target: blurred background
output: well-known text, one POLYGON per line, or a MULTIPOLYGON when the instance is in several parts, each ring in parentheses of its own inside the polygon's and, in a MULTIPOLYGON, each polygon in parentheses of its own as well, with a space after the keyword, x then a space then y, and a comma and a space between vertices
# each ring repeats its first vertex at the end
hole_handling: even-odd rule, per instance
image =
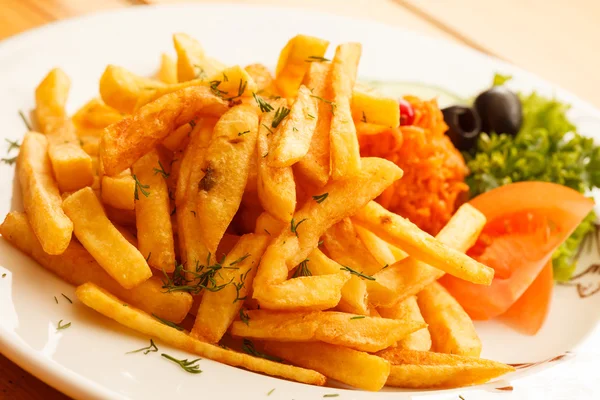
MULTIPOLYGON (((255 4, 299 8, 377 21, 415 31, 461 44, 512 63, 537 74, 572 92, 600 108, 600 53, 597 48, 600 37, 600 0, 507 0, 501 1, 481 0, 231 0, 226 3, 255 4)), ((0 41, 28 30, 56 21, 96 12, 155 4, 180 3, 174 0, 0 0, 0 41)), ((30 400, 35 399, 66 399, 67 397, 55 391, 0 355, 0 399, 30 400)), ((397 52, 403 52, 401 43, 389 43, 397 52)), ((196 0, 195 3, 220 3, 221 1, 196 0)))

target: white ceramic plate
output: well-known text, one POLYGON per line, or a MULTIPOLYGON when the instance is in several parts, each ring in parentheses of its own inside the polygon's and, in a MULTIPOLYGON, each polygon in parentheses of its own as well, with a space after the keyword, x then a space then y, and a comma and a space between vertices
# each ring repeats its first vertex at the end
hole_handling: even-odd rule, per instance
MULTIPOLYGON (((485 398, 598 398, 600 391, 593 383, 597 376, 600 332, 595 329, 600 309, 600 295, 580 298, 577 288, 588 294, 600 286, 597 270, 578 280, 579 286, 557 286, 549 319, 536 337, 522 336, 495 322, 476 324, 485 346, 482 356, 510 363, 534 363, 555 358, 574 360, 550 369, 544 367, 559 364, 558 360, 526 368, 487 385, 459 390, 391 393, 387 390, 376 394, 337 388, 318 388, 275 379, 206 360, 201 361, 202 374, 191 375, 160 358, 157 353, 126 355, 127 351, 146 346, 148 340, 87 309, 76 300, 70 305, 60 293, 75 299, 74 288, 44 270, 4 241, 0 241, 0 282, 0 351, 24 368, 55 387, 76 398, 152 399, 182 397, 233 399, 263 399, 272 388, 271 399, 320 399, 326 394, 339 394, 339 399, 400 399, 415 396, 428 399, 485 398), (58 320, 73 323, 69 329, 56 332, 58 320)), ((280 50, 289 38, 300 32, 327 38, 334 44, 346 41, 359 41, 365 46, 360 68, 361 78, 400 82, 425 83, 430 87, 439 87, 465 98, 488 86, 495 71, 515 75, 510 86, 523 91, 536 90, 572 103, 571 116, 582 132, 592 135, 600 129, 600 113, 588 104, 526 72, 463 47, 375 23, 291 10, 225 5, 216 6, 189 5, 168 7, 138 7, 61 22, 0 42, 0 116, 2 137, 20 140, 25 129, 17 111, 32 109, 34 88, 51 67, 59 66, 69 74, 73 83, 69 109, 73 111, 98 92, 98 80, 107 63, 121 65, 141 74, 151 74, 157 66, 161 51, 171 51, 171 33, 182 31, 199 38, 210 54, 229 64, 260 62, 273 66, 280 50)), ((0 215, 21 208, 20 194, 14 179, 14 168, 2 164, 0 168, 0 215)), ((179 358, 191 356, 159 343, 160 348, 179 358)), ((589 255, 582 260, 582 269, 598 260, 589 255)))

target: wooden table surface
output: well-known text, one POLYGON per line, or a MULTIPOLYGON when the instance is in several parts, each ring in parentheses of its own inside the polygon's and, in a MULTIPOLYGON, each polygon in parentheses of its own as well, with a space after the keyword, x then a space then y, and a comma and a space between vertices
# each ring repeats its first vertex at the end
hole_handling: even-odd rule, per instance
MULTIPOLYGON (((600 108, 600 80, 597 75, 600 70, 600 53, 596 50, 600 32, 600 0, 505 0, 501 2, 485 0, 229 0, 233 2, 248 4, 267 4, 285 7, 296 7, 375 20, 461 43, 510 62, 529 70, 573 92, 600 108)), ((170 0, 0 0, 0 40, 50 22, 104 10, 159 3, 176 3, 170 0)), ((61 394, 18 367, 0 354, 0 399, 28 400, 39 399, 68 399, 61 394)))

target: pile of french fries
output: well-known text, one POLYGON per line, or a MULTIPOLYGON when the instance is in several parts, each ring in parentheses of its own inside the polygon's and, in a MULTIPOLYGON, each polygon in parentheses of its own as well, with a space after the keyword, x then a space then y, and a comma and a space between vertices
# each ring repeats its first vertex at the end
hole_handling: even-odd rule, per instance
POLYGON ((71 117, 64 112, 71 82, 62 70, 52 70, 36 89, 35 131, 25 133, 16 165, 25 212, 9 212, 0 229, 3 238, 67 282, 78 286, 76 295, 86 306, 142 334, 200 356, 261 373, 310 384, 324 385, 329 378, 360 389, 376 391, 386 385, 405 388, 451 387, 478 384, 513 370, 510 366, 480 358, 481 344, 470 318, 450 294, 435 281, 446 273, 477 284, 490 285, 494 271, 466 256, 486 222, 481 212, 464 204, 435 239, 409 221, 386 210, 373 200, 403 174, 394 163, 378 158, 361 158, 357 136, 399 128, 398 102, 355 84, 362 46, 356 43, 339 44, 331 60, 325 58, 328 41, 300 34, 289 41, 279 56, 275 76, 263 65, 227 66, 206 55, 200 43, 185 34, 173 35, 177 59, 164 55, 156 78, 141 77, 121 67, 109 65, 100 79, 100 98, 93 99, 71 117))

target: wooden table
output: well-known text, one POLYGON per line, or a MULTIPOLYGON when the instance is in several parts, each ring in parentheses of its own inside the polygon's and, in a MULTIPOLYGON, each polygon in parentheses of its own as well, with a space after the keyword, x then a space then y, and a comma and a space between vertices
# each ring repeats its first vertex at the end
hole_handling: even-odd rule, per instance
MULTIPOLYGON (((267 4, 285 7, 296 7, 375 20, 422 32, 429 35, 461 43, 518 65, 552 81, 600 107, 600 89, 598 75, 600 68, 600 54, 595 50, 600 33, 600 0, 506 0, 499 2, 472 0, 236 0, 244 4, 267 4)), ((173 3, 177 1, 166 0, 0 0, 0 39, 5 38, 50 22, 102 10, 115 9, 146 4, 173 3)), ((21 369, 0 354, 0 399, 28 400, 39 399, 68 399, 21 369)))

